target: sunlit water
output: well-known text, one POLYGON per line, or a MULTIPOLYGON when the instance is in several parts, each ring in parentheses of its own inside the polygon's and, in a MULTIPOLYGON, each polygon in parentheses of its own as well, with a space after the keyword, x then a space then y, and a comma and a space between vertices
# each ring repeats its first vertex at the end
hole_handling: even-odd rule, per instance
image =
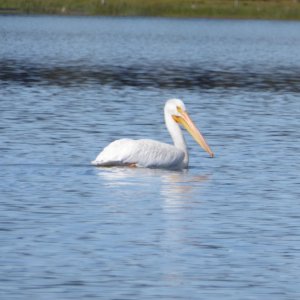
POLYGON ((154 19, 129 18, 47 17, 6 16, 0 18, 0 223, 0 299, 281 299, 298 299, 300 295, 300 184, 299 179, 300 71, 300 23, 294 22, 154 19), (160 170, 115 168, 97 169, 89 164, 103 147, 114 139, 125 137, 146 137, 171 142, 163 122, 163 107, 165 99, 178 96, 184 100, 193 119, 205 136, 216 156, 212 159, 188 136, 190 151, 190 169, 182 172, 160 170))

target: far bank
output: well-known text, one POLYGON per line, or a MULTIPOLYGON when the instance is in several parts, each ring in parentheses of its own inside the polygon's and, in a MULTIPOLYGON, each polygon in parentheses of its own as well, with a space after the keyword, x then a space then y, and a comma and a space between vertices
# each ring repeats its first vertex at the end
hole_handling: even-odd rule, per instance
POLYGON ((46 0, 42 1, 38 0, 0 0, 0 14, 14 13, 29 14, 50 14, 73 15, 91 15, 114 16, 147 16, 197 18, 228 18, 251 19, 272 19, 295 20, 300 20, 300 0, 270 0, 266 1, 260 0, 183 0, 146 0, 142 1, 138 0, 46 0))

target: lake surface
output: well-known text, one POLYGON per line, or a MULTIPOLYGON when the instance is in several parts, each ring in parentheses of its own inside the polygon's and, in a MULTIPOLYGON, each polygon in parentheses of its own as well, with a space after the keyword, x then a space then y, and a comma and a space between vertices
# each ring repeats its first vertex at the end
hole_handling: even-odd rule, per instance
POLYGON ((145 18, 58 17, 45 16, 0 16, 0 25, 0 295, 1 299, 226 299, 300 299, 300 182, 299 178, 300 128, 300 22, 260 21, 199 20, 145 18), (89 164, 106 144, 120 137, 151 138, 172 143, 162 118, 165 100, 174 97, 183 98, 191 116, 206 138, 216 157, 212 159, 187 135, 190 152, 190 169, 180 172, 163 170, 118 168, 95 168, 89 164))

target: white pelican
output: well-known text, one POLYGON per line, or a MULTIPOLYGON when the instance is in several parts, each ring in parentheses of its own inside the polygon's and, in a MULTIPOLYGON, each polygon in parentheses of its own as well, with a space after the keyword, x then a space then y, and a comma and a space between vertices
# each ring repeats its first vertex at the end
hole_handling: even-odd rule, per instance
POLYGON ((171 145, 157 141, 148 139, 132 140, 134 139, 119 139, 109 144, 91 163, 96 166, 122 166, 141 167, 154 168, 177 169, 187 168, 189 159, 187 146, 181 130, 178 124, 182 124, 199 145, 213 157, 214 155, 204 138, 188 115, 184 103, 178 99, 171 99, 166 102, 164 109, 164 114, 166 126, 173 140, 174 145, 171 145))

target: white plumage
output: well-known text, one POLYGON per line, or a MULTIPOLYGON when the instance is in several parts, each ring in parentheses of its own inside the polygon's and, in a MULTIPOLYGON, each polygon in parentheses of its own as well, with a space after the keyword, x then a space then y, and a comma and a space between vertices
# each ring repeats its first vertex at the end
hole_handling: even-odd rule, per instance
POLYGON ((112 166, 133 165, 152 168, 171 168, 180 164, 184 158, 184 152, 171 145, 148 139, 135 140, 129 139, 121 139, 113 142, 103 149, 103 150, 92 163, 99 166, 112 166))
POLYGON ((165 122, 168 130, 173 140, 174 145, 171 145, 157 141, 148 139, 132 140, 134 139, 122 139, 114 141, 104 148, 102 151, 91 164, 98 166, 130 166, 154 168, 177 169, 187 168, 189 159, 187 147, 181 130, 178 124, 182 124, 200 145, 205 150, 213 157, 213 153, 205 141, 203 137, 187 114, 184 103, 178 99, 171 99, 166 102, 164 110, 165 122))

